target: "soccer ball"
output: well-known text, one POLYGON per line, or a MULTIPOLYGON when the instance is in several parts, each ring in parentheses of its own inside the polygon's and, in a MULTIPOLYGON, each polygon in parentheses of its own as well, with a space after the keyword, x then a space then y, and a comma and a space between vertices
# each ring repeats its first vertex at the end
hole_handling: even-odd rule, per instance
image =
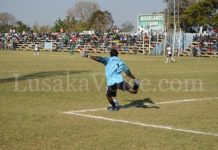
POLYGON ((119 101, 115 99, 113 99, 114 102, 116 107, 120 106, 119 103, 119 101))

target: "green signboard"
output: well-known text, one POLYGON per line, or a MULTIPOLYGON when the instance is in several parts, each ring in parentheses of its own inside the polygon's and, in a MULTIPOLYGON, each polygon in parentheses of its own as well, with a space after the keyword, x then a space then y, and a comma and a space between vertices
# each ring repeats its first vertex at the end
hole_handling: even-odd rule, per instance
POLYGON ((137 26, 140 27, 144 28, 144 29, 148 28, 146 29, 150 28, 154 31, 160 32, 164 32, 164 14, 141 14, 137 16, 137 26))

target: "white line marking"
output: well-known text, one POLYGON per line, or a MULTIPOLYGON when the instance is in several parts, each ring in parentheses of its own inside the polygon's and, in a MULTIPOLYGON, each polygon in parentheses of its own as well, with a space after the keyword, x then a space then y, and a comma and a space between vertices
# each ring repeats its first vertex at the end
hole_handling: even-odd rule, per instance
POLYGON ((190 99, 180 100, 170 101, 155 103, 159 105, 164 104, 168 104, 177 103, 186 102, 197 101, 210 100, 214 100, 218 99, 218 97, 211 97, 213 98, 208 98, 194 99, 190 99))
POLYGON ((95 112, 101 110, 106 110, 106 108, 99 108, 97 109, 89 109, 83 110, 73 111, 69 111, 73 113, 78 113, 91 112, 95 112))
MULTIPOLYGON (((214 100, 218 99, 218 97, 211 97, 213 98, 208 98, 194 99, 188 99, 180 100, 168 101, 156 103, 152 104, 151 102, 151 105, 155 105, 170 104, 177 103, 188 102, 197 101, 210 100, 214 100)), ((106 108, 98 108, 100 109, 97 108, 95 109, 89 109, 83 110, 73 111, 70 112, 74 113, 78 113, 93 112, 102 110, 106 110, 106 108)))
POLYGON ((206 135, 214 136, 218 137, 218 134, 216 133, 204 132, 191 130, 185 129, 174 128, 169 126, 158 125, 146 124, 138 122, 134 122, 123 120, 108 118, 100 116, 89 115, 85 114, 81 114, 73 112, 64 112, 62 113, 68 114, 80 116, 86 117, 94 119, 104 120, 114 122, 118 122, 127 124, 131 124, 145 127, 149 127, 161 129, 171 130, 178 131, 182 132, 195 134, 206 135))

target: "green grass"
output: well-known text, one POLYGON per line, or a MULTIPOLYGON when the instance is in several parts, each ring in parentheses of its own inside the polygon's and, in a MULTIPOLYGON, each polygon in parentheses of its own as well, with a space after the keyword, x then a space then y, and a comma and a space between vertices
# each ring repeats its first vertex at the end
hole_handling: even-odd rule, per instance
MULTIPOLYGON (((104 66, 91 60, 81 57, 77 54, 71 58, 68 53, 50 52, 41 52, 39 56, 34 56, 33 52, 15 51, 6 51, 0 50, 0 149, 5 150, 43 150, 78 150, 105 150, 109 149, 122 150, 142 149, 151 150, 214 150, 218 149, 218 136, 205 135, 168 130, 107 121, 72 115, 63 114, 62 112, 77 110, 100 108, 106 108, 108 105, 105 95, 105 87, 104 66)), ((138 94, 134 95, 124 92, 119 91, 117 98, 122 105, 131 106, 116 112, 109 112, 104 110, 82 113, 90 115, 155 125, 160 125, 169 126, 175 128, 218 134, 218 99, 159 105, 159 109, 153 108, 139 108, 131 107, 134 103, 140 105, 141 102, 150 101, 156 103, 176 100, 218 97, 218 69, 218 58, 202 58, 180 57, 176 58, 177 62, 165 64, 165 58, 139 55, 119 55, 125 61, 134 75, 143 81, 138 94)), ((132 80, 124 76, 126 80, 132 84, 132 80)), ((108 54, 101 54, 105 56, 108 54)))

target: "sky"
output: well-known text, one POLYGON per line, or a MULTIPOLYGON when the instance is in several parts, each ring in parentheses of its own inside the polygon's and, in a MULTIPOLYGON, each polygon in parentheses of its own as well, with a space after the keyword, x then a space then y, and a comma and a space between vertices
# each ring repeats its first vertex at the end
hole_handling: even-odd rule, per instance
MULTIPOLYGON (((66 15, 69 8, 73 7, 75 3, 81 0, 0 0, 0 13, 5 12, 9 13, 16 17, 17 20, 22 21, 32 27, 36 22, 38 25, 48 25, 53 26, 55 21, 59 18, 63 19, 66 15)), ((166 3, 163 2, 163 0, 83 0, 84 1, 97 2, 99 5, 102 11, 108 10, 112 15, 114 20, 114 24, 119 26, 126 21, 130 21, 135 27, 137 23, 137 14, 149 14, 155 12, 159 12, 166 8, 166 3)))

